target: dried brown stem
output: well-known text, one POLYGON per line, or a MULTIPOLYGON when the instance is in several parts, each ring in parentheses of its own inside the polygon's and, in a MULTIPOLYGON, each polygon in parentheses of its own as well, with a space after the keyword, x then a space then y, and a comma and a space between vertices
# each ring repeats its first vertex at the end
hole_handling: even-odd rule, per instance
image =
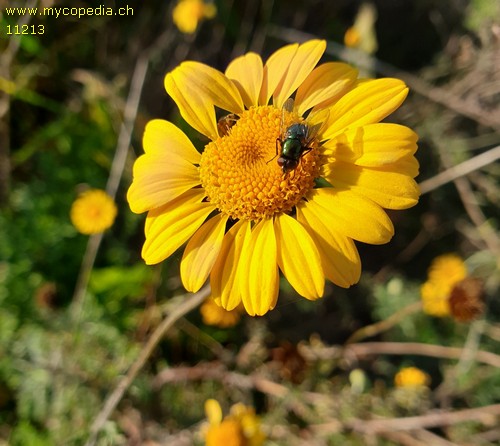
POLYGON ((346 342, 346 344, 352 344, 368 337, 372 337, 390 329, 408 316, 421 310, 423 304, 419 301, 411 304, 401 309, 387 318, 383 320, 370 325, 364 326, 353 333, 346 342))
MULTIPOLYGON (((344 422, 337 419, 333 419, 326 423, 312 425, 311 429, 319 435, 326 435, 339 432, 343 430, 353 430, 361 434, 371 435, 380 434, 395 441, 408 445, 412 444, 417 445, 424 444, 449 445, 453 444, 424 429, 451 425, 467 421, 474 420, 490 426, 495 423, 495 418, 500 415, 500 404, 487 406, 448 412, 438 411, 419 416, 400 418, 378 419, 367 420, 363 419, 352 419, 344 422), (400 435, 404 431, 412 431, 414 437, 408 434, 400 435)), ((295 396, 293 391, 287 387, 260 376, 256 373, 249 375, 244 375, 229 371, 221 363, 206 363, 191 367, 179 367, 162 371, 155 378, 153 382, 154 388, 158 389, 167 384, 198 380, 216 380, 227 386, 248 389, 255 389, 276 398, 285 399, 284 404, 291 408, 299 407, 305 403, 311 403, 328 404, 330 397, 321 393, 311 392, 302 392, 295 396)))
MULTIPOLYGON (((125 107, 124 118, 119 135, 106 190, 109 195, 114 198, 120 181, 129 147, 131 137, 131 133, 137 112, 148 65, 148 59, 145 57, 140 57, 136 64, 132 79, 129 93, 125 107)), ((102 240, 103 233, 94 235, 89 238, 72 300, 72 315, 76 321, 81 313, 90 275, 102 240)))
POLYGON ((422 442, 414 437, 409 433, 405 432, 381 432, 379 435, 391 441, 404 446, 425 446, 429 443, 422 442))
POLYGON ((180 299, 185 301, 174 306, 171 312, 154 331, 142 349, 138 357, 129 369, 127 373, 119 382, 113 391, 107 398, 102 408, 95 418, 90 429, 90 436, 85 446, 91 446, 95 445, 98 434, 132 383, 151 355, 154 350, 165 334, 178 320, 201 304, 211 292, 208 286, 193 295, 182 296, 176 300, 176 304, 180 299))
POLYGON ((473 420, 480 422, 486 425, 490 425, 495 422, 495 418, 500 415, 500 404, 496 404, 477 408, 468 409, 452 412, 435 412, 413 417, 385 419, 367 420, 358 419, 347 421, 345 426, 358 432, 373 434, 382 432, 403 431, 425 428, 430 428, 450 425, 473 420))
POLYGON ((473 157, 461 163, 449 168, 435 176, 420 183, 419 185, 422 195, 436 189, 445 184, 464 176, 485 166, 493 163, 500 159, 500 146, 497 146, 479 155, 473 157))
POLYGON ((286 386, 282 385, 256 374, 252 375, 246 375, 235 372, 228 371, 225 366, 217 362, 215 363, 203 363, 193 367, 179 367, 166 369, 157 374, 153 381, 153 388, 158 389, 168 383, 173 383, 190 381, 211 380, 219 381, 228 386, 232 386, 247 389, 255 389, 272 396, 281 398, 288 394, 289 390, 286 386))
MULTIPOLYGON (((383 354, 396 355, 418 355, 450 359, 461 359, 464 349, 457 347, 450 347, 437 345, 418 343, 378 342, 370 342, 366 343, 352 344, 346 347, 346 355, 352 354, 359 357, 366 356, 383 354)), ((495 354, 487 351, 478 350, 475 355, 475 361, 490 365, 500 369, 500 355, 495 354)))
MULTIPOLYGON (((312 361, 319 359, 326 359, 357 358, 382 354, 391 355, 417 355, 448 359, 461 359, 463 352, 463 348, 420 343, 390 342, 368 342, 364 343, 350 344, 343 348, 339 346, 334 346, 313 350, 303 347, 301 351, 305 358, 312 361)), ((495 354, 487 351, 479 350, 474 357, 475 361, 495 367, 500 369, 500 355, 495 354)))
MULTIPOLYGON (((474 192, 469 182, 468 178, 462 175, 454 176, 453 181, 456 187, 466 212, 485 244, 492 253, 497 254, 500 252, 500 238, 491 224, 486 218, 479 205, 474 192)), ((477 161, 473 164, 491 164, 500 158, 500 145, 490 150, 467 161, 477 161), (481 158, 481 162, 477 163, 478 158, 481 158)), ((443 163, 446 167, 459 171, 464 171, 464 169, 459 167, 465 163, 451 167, 452 162, 445 147, 442 146, 442 143, 438 143, 440 156, 443 163)))
MULTIPOLYGON (((341 59, 367 69, 374 68, 377 72, 387 76, 400 78, 414 91, 430 100, 486 126, 496 129, 500 129, 500 117, 498 113, 485 112, 477 103, 469 100, 465 100, 452 93, 443 88, 433 86, 422 79, 407 72, 402 71, 391 65, 381 61, 359 50, 349 48, 332 41, 327 41, 328 45, 326 53, 333 55, 341 59)), ((289 28, 279 27, 274 27, 269 30, 270 35, 289 42, 301 42, 315 38, 316 36, 289 28)))

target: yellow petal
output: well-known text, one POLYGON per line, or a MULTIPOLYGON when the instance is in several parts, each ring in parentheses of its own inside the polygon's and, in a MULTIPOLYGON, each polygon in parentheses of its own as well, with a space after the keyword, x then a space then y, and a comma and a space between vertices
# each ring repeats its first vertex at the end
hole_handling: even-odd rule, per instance
POLYGON ((160 208, 149 212, 145 226, 146 240, 143 246, 142 256, 147 264, 155 264, 160 262, 168 257, 172 254, 195 233, 215 207, 208 203, 186 203, 183 195, 177 199, 160 208))
MULTIPOLYGON (((189 204, 193 204, 202 203, 205 197, 205 193, 204 189, 200 188, 194 188, 187 191, 177 198, 174 203, 168 204, 171 206, 177 206, 177 207, 189 204)), ((149 230, 149 226, 154 220, 154 218, 146 218, 145 227, 145 233, 147 234, 149 230)), ((168 206, 164 206, 160 209, 157 209, 155 213, 148 213, 148 216, 152 217, 156 215, 161 213, 164 208, 168 209, 168 206)))
POLYGON ((185 87, 183 76, 177 71, 181 68, 177 68, 172 72, 168 73, 165 78, 165 87, 167 92, 177 104, 181 115, 188 124, 195 129, 212 140, 218 139, 218 135, 215 111, 212 103, 208 103, 196 90, 185 87))
POLYGON ((297 50, 287 69, 273 94, 273 103, 276 107, 281 108, 286 100, 291 96, 313 70, 323 54, 326 48, 326 42, 323 40, 311 40, 300 45, 297 50))
POLYGON ((238 270, 240 267, 241 250, 246 238, 250 235, 250 222, 242 220, 240 220, 225 234, 219 255, 212 269, 210 280, 212 295, 216 302, 229 311, 237 307, 241 301, 240 283, 238 279, 238 270))
POLYGON ((345 236, 334 231, 331 226, 328 219, 330 216, 317 204, 315 200, 303 201, 297 207, 297 219, 306 229, 312 237, 321 257, 323 269, 327 278, 337 285, 346 288, 358 282, 361 274, 361 263, 357 249, 352 239, 345 236))
MULTIPOLYGON (((335 188, 351 190, 359 195, 363 195, 386 209, 406 209, 415 205, 418 201, 420 191, 416 182, 405 172, 402 173, 397 170, 402 166, 406 169, 412 169, 412 163, 406 162, 408 158, 403 158, 400 163, 395 163, 387 167, 371 168, 357 166, 349 163, 337 162, 331 166, 331 173, 325 177, 335 188)), ((409 157, 412 158, 417 163, 414 157, 409 157)))
POLYGON ((322 188, 312 190, 308 195, 308 200, 313 201, 322 208, 323 218, 330 225, 332 230, 351 238, 365 243, 376 244, 380 244, 387 243, 392 237, 394 233, 394 229, 391 221, 387 215, 380 207, 372 201, 360 195, 348 190, 339 190, 335 188, 322 188))
POLYGON ((262 60, 259 55, 251 52, 233 60, 226 69, 225 75, 234 82, 239 91, 244 103, 247 108, 258 105, 258 100, 263 78, 263 65, 262 60))
POLYGON ((182 258, 180 267, 181 277, 184 287, 187 291, 196 292, 203 286, 213 266, 220 251, 225 231, 226 223, 229 217, 219 214, 210 219, 201 226, 191 238, 187 244, 182 258))
POLYGON ((272 54, 267 61, 264 67, 262 84, 259 96, 259 105, 267 105, 270 97, 274 92, 279 83, 285 74, 290 63, 296 53, 299 46, 298 44, 291 44, 281 48, 272 54))
POLYGON ((281 214, 275 220, 275 228, 277 243, 278 263, 280 268, 287 279, 292 286, 299 294, 308 299, 315 300, 323 295, 324 287, 324 275, 318 250, 313 240, 304 227, 293 218, 285 214, 281 214))
POLYGON ((133 181, 127 193, 127 197, 131 210, 135 213, 140 213, 157 208, 167 203, 176 198, 188 190, 200 184, 198 169, 192 164, 177 155, 165 153, 161 154, 156 154, 146 153, 138 158, 134 164, 133 169, 133 181))
POLYGON ((368 124, 379 122, 399 107, 407 96, 408 89, 404 83, 397 79, 387 78, 379 79, 362 82, 355 88, 345 95, 330 108, 329 125, 325 131, 324 138, 330 139, 349 128, 359 127, 368 124))
POLYGON ((171 155, 176 155, 193 164, 199 164, 201 154, 195 148, 187 136, 175 125, 167 121, 159 119, 155 119, 147 123, 145 129, 143 139, 143 146, 146 153, 157 153, 171 155))
POLYGON ((409 155, 413 155, 417 149, 417 143, 418 136, 412 130, 407 127, 396 124, 384 123, 377 123, 355 128, 352 128, 323 144, 324 154, 331 157, 332 160, 338 160, 351 163, 362 166, 377 167, 392 164, 404 157, 409 155))
POLYGON ((221 72, 205 64, 193 61, 185 61, 177 69, 178 71, 176 75, 182 80, 184 89, 191 89, 203 98, 203 100, 213 104, 222 109, 235 113, 243 113, 244 107, 240 93, 232 81, 231 81, 221 72))
POLYGON ((273 220, 270 218, 262 221, 253 228, 252 232, 247 244, 243 248, 242 255, 239 261, 246 267, 240 276, 241 284, 242 300, 248 314, 252 316, 264 314, 275 306, 277 300, 279 289, 279 276, 277 262, 276 239, 274 231, 273 220))
POLYGON ((357 76, 358 71, 349 65, 342 63, 332 62, 323 64, 314 69, 299 87, 295 99, 295 105, 298 109, 298 114, 302 115, 311 108, 319 104, 323 107, 326 106, 339 98, 348 91, 353 84, 357 76))
POLYGON ((393 172, 403 174, 413 178, 417 177, 419 174, 419 163, 417 159, 412 155, 408 155, 403 157, 396 162, 391 165, 391 169, 393 172))
POLYGON ((213 399, 208 399, 205 403, 204 407, 205 409, 205 413, 210 425, 215 426, 219 425, 222 421, 222 410, 219 403, 213 399))

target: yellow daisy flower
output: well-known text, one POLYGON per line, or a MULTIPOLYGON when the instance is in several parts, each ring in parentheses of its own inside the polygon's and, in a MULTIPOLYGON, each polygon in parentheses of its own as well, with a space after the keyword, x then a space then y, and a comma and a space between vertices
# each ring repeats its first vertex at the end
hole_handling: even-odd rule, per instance
POLYGON ((421 295, 423 310, 426 314, 437 317, 445 317, 450 315, 449 294, 451 290, 449 285, 431 282, 432 281, 426 281, 421 287, 421 295))
POLYGON ((199 290, 209 276, 213 298, 225 309, 232 310, 242 302, 249 315, 263 315, 276 305, 279 287, 279 269, 299 294, 311 301, 323 296, 325 278, 344 288, 359 281, 361 264, 354 240, 375 244, 387 243, 394 234, 394 226, 383 209, 406 209, 416 204, 420 192, 413 178, 419 173, 415 156, 417 135, 408 128, 400 125, 379 122, 401 105, 408 92, 406 85, 398 79, 357 80, 357 70, 343 63, 327 63, 316 66, 326 47, 325 41, 313 40, 302 44, 287 45, 271 55, 265 64, 256 53, 248 53, 232 61, 224 73, 198 62, 186 61, 165 76, 165 86, 186 122, 210 139, 201 155, 181 130, 165 120, 153 120, 146 125, 143 142, 145 153, 134 164, 134 180, 127 194, 130 207, 135 213, 148 212, 142 256, 149 265, 161 262, 188 241, 181 263, 181 279, 186 289, 192 292, 199 290), (230 113, 218 127, 215 106, 230 113), (289 99, 294 94, 293 108, 289 99))
POLYGON ((173 21, 180 31, 187 34, 191 34, 195 32, 199 22, 203 19, 210 19, 215 17, 217 11, 215 5, 211 3, 205 3, 201 0, 180 0, 175 7, 173 11, 173 21))
POLYGON ((353 27, 349 27, 346 31, 344 35, 344 42, 345 46, 355 48, 360 44, 361 40, 361 36, 358 30, 357 30, 353 27))
POLYGON ((239 306, 230 311, 226 310, 216 303, 214 299, 209 298, 201 305, 200 310, 204 324, 217 326, 223 328, 228 328, 234 326, 239 322, 243 308, 239 306))
POLYGON ((102 232, 112 226, 117 214, 117 208, 113 200, 105 191, 97 189, 91 189, 81 194, 73 203, 70 212, 70 218, 74 226, 80 233, 88 235, 102 232))
POLYGON ((405 367, 400 370, 395 376, 394 381, 396 387, 417 387, 428 386, 430 383, 430 378, 428 374, 419 369, 415 367, 405 367))
POLYGON ((240 403, 233 405, 228 416, 222 419, 222 410, 219 404, 216 400, 211 399, 206 401, 205 406, 206 415, 209 422, 208 428, 206 428, 205 436, 206 446, 261 446, 265 440, 265 436, 260 427, 260 421, 259 417, 255 415, 255 410, 240 403))
POLYGON ((428 271, 428 279, 421 287, 421 296, 424 312, 430 315, 438 317, 444 317, 450 315, 451 311, 450 304, 450 296, 455 286, 460 282, 467 277, 467 270, 464 262, 457 254, 446 254, 436 257, 433 261, 428 271))
POLYGON ((428 281, 439 283, 444 283, 451 286, 459 282, 467 276, 467 268, 462 258, 456 254, 445 254, 435 258, 430 265, 428 272, 428 281))
POLYGON ((376 52, 378 47, 377 39, 375 29, 375 25, 377 18, 377 11, 374 5, 370 3, 363 3, 361 5, 354 22, 353 26, 347 29, 344 36, 344 43, 347 47, 358 48, 368 54, 372 54, 376 52))

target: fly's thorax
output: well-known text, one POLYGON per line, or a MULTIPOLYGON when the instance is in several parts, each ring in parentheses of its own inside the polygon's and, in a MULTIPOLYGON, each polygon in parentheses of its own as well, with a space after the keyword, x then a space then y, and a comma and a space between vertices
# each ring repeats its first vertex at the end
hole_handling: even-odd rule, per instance
POLYGON ((301 155, 304 150, 303 143, 299 139, 293 138, 288 138, 283 141, 282 146, 282 151, 281 156, 285 158, 298 159, 301 155))

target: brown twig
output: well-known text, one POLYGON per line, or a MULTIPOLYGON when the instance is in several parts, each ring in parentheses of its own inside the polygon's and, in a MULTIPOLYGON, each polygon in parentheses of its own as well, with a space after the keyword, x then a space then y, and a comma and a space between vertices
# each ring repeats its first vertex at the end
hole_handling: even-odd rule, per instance
POLYGON ((85 446, 92 446, 96 444, 97 436, 125 393, 147 361, 150 356, 167 331, 175 324, 175 322, 200 305, 210 293, 210 288, 207 286, 194 295, 182 296, 173 302, 173 310, 154 331, 142 349, 138 357, 129 369, 127 373, 119 382, 112 392, 107 398, 102 408, 95 418, 90 429, 90 434, 85 446), (185 300, 181 304, 179 300, 185 300))
POLYGON ((488 220, 482 210, 470 185, 469 181, 465 178, 457 178, 454 182, 467 214, 474 225, 487 248, 494 254, 500 254, 500 238, 495 229, 488 220))
POLYGON ((115 198, 125 165, 131 140, 133 127, 137 113, 144 83, 148 68, 149 53, 147 52, 140 56, 137 60, 131 82, 129 95, 124 110, 123 121, 120 130, 114 157, 111 168, 106 187, 106 192, 113 198, 115 198))
MULTIPOLYGON (((412 417, 364 420, 358 419, 344 421, 333 419, 327 422, 310 426, 311 430, 317 434, 325 436, 345 430, 353 430, 361 434, 371 435, 388 433, 403 444, 420 444, 452 445, 453 444, 423 429, 451 425, 466 421, 475 420, 488 425, 492 424, 496 416, 500 415, 500 404, 487 406, 451 412, 438 411, 424 415, 412 417), (396 434, 403 431, 414 431, 416 438, 408 435, 400 436, 396 434)), ((270 396, 281 399, 286 406, 293 409, 309 403, 322 405, 331 403, 330 395, 314 392, 301 392, 297 395, 289 388, 257 374, 245 375, 227 370, 225 366, 220 363, 205 363, 190 367, 181 367, 166 369, 157 374, 153 382, 153 388, 158 389, 169 383, 178 383, 190 381, 215 380, 221 382, 224 386, 258 390, 270 396)))
MULTIPOLYGON (((330 359, 337 360, 343 358, 356 358, 382 354, 391 355, 416 355, 450 359, 460 359, 463 353, 463 348, 420 343, 392 342, 368 342, 364 343, 350 344, 345 347, 335 346, 327 347, 320 349, 301 348, 301 354, 307 359, 313 361, 319 359, 330 359)), ((500 368, 500 355, 495 354, 487 351, 480 350, 476 352, 475 360, 481 363, 500 368)))
POLYGON ((500 342, 500 324, 494 324, 486 322, 485 333, 485 335, 498 342, 500 342))
POLYGON ((490 430, 473 435, 469 440, 471 445, 479 445, 484 443, 487 444, 500 441, 500 430, 499 426, 494 428, 490 430))
POLYGON ((403 446, 426 446, 428 443, 423 442, 417 439, 408 432, 382 432, 378 435, 403 446))
POLYGON ((489 425, 495 422, 495 418, 500 415, 500 404, 481 407, 450 412, 435 412, 413 417, 384 419, 368 420, 355 419, 346 422, 345 426, 358 432, 365 433, 374 434, 382 432, 401 431, 405 431, 424 428, 430 428, 450 425, 473 420, 489 425))
MULTIPOLYGON (((479 205, 475 195, 467 178, 463 176, 458 176, 453 180, 458 192, 466 212, 470 219, 474 224, 479 234, 490 251, 495 254, 500 253, 500 238, 491 224, 486 218, 479 205)), ((471 159, 473 160, 486 154, 484 161, 489 161, 488 165, 500 158, 500 145, 483 154, 471 159)), ((449 168, 451 161, 445 147, 442 147, 442 143, 438 143, 440 156, 444 165, 449 168)), ((457 166, 452 167, 456 168, 457 166)))
MULTIPOLYGON (((124 119, 121 127, 106 189, 107 193, 114 198, 121 178, 130 143, 133 124, 136 116, 147 70, 148 64, 148 59, 145 55, 138 59, 136 63, 124 112, 124 119)), ((76 321, 81 313, 90 275, 103 237, 102 233, 93 235, 89 238, 72 300, 72 305, 71 312, 76 321)))
POLYGON ((421 310, 422 306, 422 302, 417 301, 401 309, 387 318, 383 320, 370 325, 364 326, 353 333, 346 342, 346 345, 352 344, 368 337, 372 337, 390 329, 408 316, 421 310))
POLYGON ((197 342, 203 345, 207 348, 217 357, 223 360, 229 360, 233 355, 226 349, 220 343, 207 333, 194 324, 184 318, 179 321, 177 325, 179 330, 184 332, 193 339, 197 342))
POLYGON ((232 386, 245 389, 255 389, 272 396, 281 398, 289 393, 289 389, 285 386, 258 375, 259 374, 247 375, 229 371, 223 364, 217 362, 215 363, 205 363, 199 364, 193 367, 184 367, 168 368, 163 370, 154 377, 153 384, 153 388, 158 389, 169 383, 206 380, 214 380, 219 381, 228 386, 232 386))
MULTIPOLYGON (((419 343, 389 342, 370 342, 366 343, 352 344, 346 347, 346 355, 352 354, 359 357, 366 356, 383 354, 396 355, 417 355, 441 358, 454 359, 461 359, 464 348, 419 343)), ((489 351, 477 350, 475 357, 476 361, 493 366, 500 369, 500 356, 489 351)))
POLYGON ((456 443, 452 442, 433 433, 428 430, 424 429, 418 429, 412 433, 420 440, 424 441, 424 445, 441 446, 457 446, 456 443))
POLYGON ((475 361, 476 353, 478 351, 481 337, 485 329, 485 320, 477 320, 470 325, 467 337, 459 360, 452 369, 448 370, 439 386, 434 390, 435 398, 436 400, 440 400, 442 405, 450 395, 450 390, 455 389, 459 381, 459 377, 467 373, 475 361))
MULTIPOLYGON (((401 79, 409 86, 411 90, 459 114, 491 128, 500 129, 500 115, 486 112, 476 103, 469 100, 465 100, 442 88, 433 86, 422 79, 407 72, 402 71, 391 65, 381 61, 359 50, 349 48, 332 41, 328 41, 327 53, 351 63, 355 63, 362 68, 368 69, 373 68, 379 73, 385 76, 396 77, 401 79)), ((269 29, 270 35, 288 42, 301 42, 315 38, 317 36, 289 28, 275 26, 269 29)))
POLYGON ((419 185, 421 194, 425 194, 434 190, 450 182, 477 170, 487 165, 492 164, 500 158, 500 146, 497 146, 479 155, 473 157, 461 163, 449 168, 433 177, 423 181, 419 185))

